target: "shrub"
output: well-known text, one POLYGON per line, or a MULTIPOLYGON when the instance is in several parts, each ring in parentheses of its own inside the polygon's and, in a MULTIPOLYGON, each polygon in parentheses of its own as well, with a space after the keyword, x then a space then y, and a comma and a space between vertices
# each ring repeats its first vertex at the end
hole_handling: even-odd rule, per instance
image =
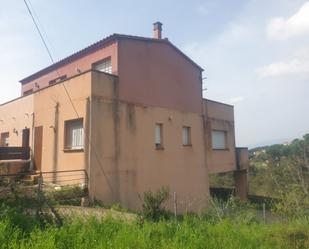
POLYGON ((205 211, 203 214, 203 217, 208 220, 210 220, 214 222, 219 222, 224 220, 227 219, 233 220, 235 222, 248 224, 253 222, 257 222, 257 218, 256 218, 254 213, 251 211, 252 207, 249 203, 240 201, 240 200, 232 195, 227 199, 229 200, 225 201, 220 199, 214 198, 210 198, 210 205, 205 211))
POLYGON ((161 219, 159 218, 166 218, 168 217, 168 213, 162 206, 163 203, 168 200, 169 196, 169 189, 166 187, 162 187, 154 193, 150 191, 145 192, 143 198, 143 204, 142 209, 143 207, 142 214, 143 218, 154 221, 157 221, 161 219))

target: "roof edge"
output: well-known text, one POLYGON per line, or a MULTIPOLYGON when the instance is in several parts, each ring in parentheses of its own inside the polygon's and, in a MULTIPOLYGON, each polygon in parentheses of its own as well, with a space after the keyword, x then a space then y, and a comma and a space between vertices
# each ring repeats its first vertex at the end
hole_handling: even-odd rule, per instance
POLYGON ((229 104, 217 101, 204 98, 203 97, 203 101, 207 102, 205 101, 207 101, 219 104, 227 106, 234 108, 234 105, 229 104))
POLYGON ((62 59, 55 63, 40 70, 21 80, 20 81, 21 84, 26 84, 31 81, 43 75, 58 69, 60 67, 68 64, 88 54, 96 51, 102 48, 110 43, 117 41, 119 39, 129 39, 146 41, 153 42, 159 42, 164 43, 169 45, 173 48, 193 65, 197 67, 199 70, 203 71, 205 70, 201 67, 188 56, 185 54, 166 38, 160 39, 144 37, 128 35, 114 33, 111 35, 78 51, 78 52, 72 54, 62 59))

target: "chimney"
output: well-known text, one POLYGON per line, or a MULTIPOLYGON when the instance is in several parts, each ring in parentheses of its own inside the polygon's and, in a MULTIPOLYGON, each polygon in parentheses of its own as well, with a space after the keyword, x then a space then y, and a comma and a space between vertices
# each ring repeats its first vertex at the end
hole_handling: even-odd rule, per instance
POLYGON ((154 37, 152 38, 158 39, 162 39, 162 23, 160 22, 155 22, 153 25, 154 34, 153 32, 154 37))

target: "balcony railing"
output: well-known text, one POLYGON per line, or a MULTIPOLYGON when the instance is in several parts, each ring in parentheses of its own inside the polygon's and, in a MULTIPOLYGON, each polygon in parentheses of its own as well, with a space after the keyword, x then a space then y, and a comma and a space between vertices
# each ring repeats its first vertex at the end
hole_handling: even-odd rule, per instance
POLYGON ((30 159, 30 147, 0 147, 0 160, 15 160, 19 159, 22 160, 26 160, 30 159))

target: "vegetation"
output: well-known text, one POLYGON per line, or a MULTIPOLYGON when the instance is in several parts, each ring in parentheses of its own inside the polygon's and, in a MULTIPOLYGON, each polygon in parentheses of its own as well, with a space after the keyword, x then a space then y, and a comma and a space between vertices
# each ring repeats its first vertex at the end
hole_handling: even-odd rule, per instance
POLYGON ((115 248, 119 249, 124 248, 178 248, 257 248, 309 248, 309 226, 307 221, 303 220, 295 220, 292 222, 284 223, 264 224, 255 220, 250 220, 236 219, 232 216, 222 216, 218 219, 213 219, 210 215, 194 216, 185 216, 181 219, 177 221, 173 219, 154 222, 145 220, 143 223, 132 221, 117 220, 110 217, 105 219, 101 219, 91 218, 87 220, 77 218, 72 221, 67 221, 59 228, 54 225, 48 225, 42 228, 37 220, 11 209, 2 218, 0 222, 0 248, 4 249, 25 248, 59 248, 63 249, 68 248, 81 248, 85 249, 90 248, 115 248))
MULTIPOLYGON (((308 163, 309 153, 309 135, 305 135, 303 139, 295 140, 290 144, 284 145, 276 145, 253 149, 250 153, 250 185, 251 193, 270 197, 268 205, 270 209, 267 214, 279 218, 263 220, 259 206, 250 203, 242 202, 232 196, 225 201, 215 198, 210 200, 209 208, 199 215, 193 215, 189 214, 175 218, 164 209, 164 203, 170 196, 168 188, 162 188, 155 192, 145 192, 142 198, 143 204, 142 212, 138 215, 133 215, 131 219, 112 217, 103 218, 96 216, 89 218, 82 217, 68 218, 62 215, 60 224, 58 215, 54 208, 61 202, 57 199, 69 201, 73 196, 76 200, 85 194, 77 188, 66 189, 53 193, 42 195, 38 192, 34 195, 20 194, 13 184, 10 188, 10 194, 0 201, 0 249, 31 248, 77 248, 90 249, 99 248, 167 248, 171 249, 176 248, 264 248, 297 248, 302 249, 309 248, 309 167, 308 163)), ((212 178, 213 182, 220 186, 230 187, 233 181, 232 174, 212 178)), ((123 212, 126 211, 117 204, 109 208, 123 212)), ((106 206, 96 201, 95 206, 106 206)))
POLYGON ((169 215, 167 211, 162 207, 162 205, 169 197, 169 189, 165 187, 163 187, 154 193, 150 191, 145 192, 144 195, 143 200, 143 204, 142 208, 143 208, 142 214, 142 218, 154 221, 158 221, 161 218, 167 218, 169 215))
POLYGON ((279 200, 274 206, 274 210, 282 215, 289 217, 309 215, 309 133, 301 139, 295 139, 290 144, 274 145, 254 149, 250 151, 250 170, 251 174, 250 179, 250 185, 251 193, 258 195, 270 196, 278 199, 279 200))

